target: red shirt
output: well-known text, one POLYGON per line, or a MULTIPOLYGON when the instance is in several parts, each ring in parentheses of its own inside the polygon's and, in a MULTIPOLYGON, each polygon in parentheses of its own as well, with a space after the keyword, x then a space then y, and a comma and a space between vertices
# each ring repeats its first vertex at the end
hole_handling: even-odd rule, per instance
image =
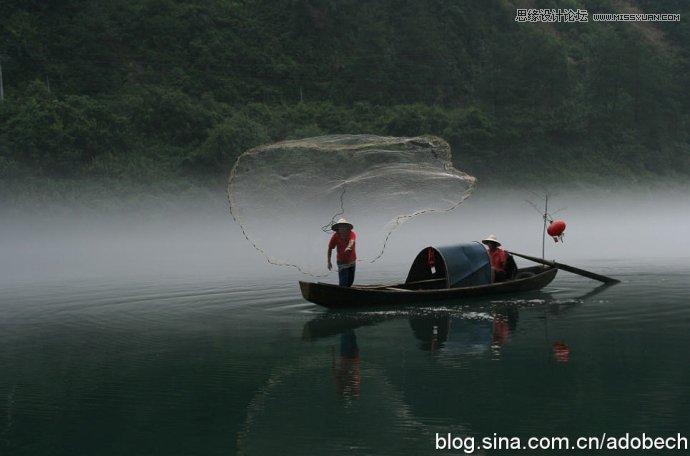
POLYGON ((507 255, 504 249, 497 248, 494 250, 488 250, 488 254, 490 258, 491 268, 497 271, 504 271, 505 269, 504 263, 507 261, 507 255))
POLYGON ((338 263, 350 264, 356 261, 355 243, 353 243, 351 251, 345 252, 345 250, 351 239, 353 242, 356 238, 356 234, 351 229, 346 237, 341 237, 339 233, 334 233, 329 242, 328 247, 330 249, 336 248, 337 255, 336 258, 338 263))

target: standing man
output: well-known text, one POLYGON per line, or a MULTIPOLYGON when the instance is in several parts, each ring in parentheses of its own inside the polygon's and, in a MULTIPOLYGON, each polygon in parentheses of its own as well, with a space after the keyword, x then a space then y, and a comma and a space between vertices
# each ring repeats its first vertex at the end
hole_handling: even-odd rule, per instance
POLYGON ((488 248, 488 253, 490 260, 492 272, 492 282, 501 282, 506 280, 508 276, 506 268, 508 260, 508 256, 505 250, 498 248, 502 245, 497 239, 495 235, 492 234, 482 241, 488 248))
POLYGON ((354 282, 356 262, 356 254, 355 245, 356 235, 353 230, 353 225, 343 218, 331 226, 334 233, 329 242, 327 256, 327 265, 329 270, 332 270, 332 264, 331 260, 332 250, 336 248, 336 256, 339 278, 339 286, 350 287, 354 282))

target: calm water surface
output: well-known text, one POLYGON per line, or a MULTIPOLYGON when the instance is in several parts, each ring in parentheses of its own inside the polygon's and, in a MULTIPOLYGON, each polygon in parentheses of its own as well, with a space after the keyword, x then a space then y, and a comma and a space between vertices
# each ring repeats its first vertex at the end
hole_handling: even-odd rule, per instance
MULTIPOLYGON (((330 312, 302 300, 294 276, 183 279, 162 277, 139 280, 68 280, 7 284, 0 291, 0 455, 184 455, 435 454, 436 433, 464 438, 514 437, 626 435, 690 436, 690 365, 686 351, 690 345, 689 267, 687 259, 639 261, 629 264, 601 261, 586 268, 623 279, 623 284, 601 289, 596 282, 563 272, 542 292, 418 308, 396 308, 356 312, 330 312)), ((509 451, 479 450, 477 454, 514 454, 509 451)))

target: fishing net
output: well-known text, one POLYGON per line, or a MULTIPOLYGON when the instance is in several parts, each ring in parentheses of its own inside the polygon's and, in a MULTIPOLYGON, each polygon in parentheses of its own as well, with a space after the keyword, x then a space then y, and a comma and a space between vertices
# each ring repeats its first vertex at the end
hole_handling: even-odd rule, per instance
POLYGON ((357 236, 357 261, 374 262, 383 255, 390 236, 397 227, 414 217, 429 212, 450 211, 462 203, 474 189, 476 179, 452 167, 450 146, 444 141, 435 137, 402 138, 367 135, 332 135, 282 142, 249 150, 239 157, 231 172, 228 185, 228 194, 232 215, 242 228, 244 235, 272 264, 291 266, 306 274, 319 275, 326 273, 326 254, 332 223, 342 217, 352 223, 357 236))

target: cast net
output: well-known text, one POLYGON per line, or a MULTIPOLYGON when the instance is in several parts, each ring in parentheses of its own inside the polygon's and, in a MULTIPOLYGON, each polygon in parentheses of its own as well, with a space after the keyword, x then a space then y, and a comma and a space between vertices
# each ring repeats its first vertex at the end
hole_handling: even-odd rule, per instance
POLYGON ((249 150, 238 158, 231 172, 228 185, 228 195, 231 213, 241 227, 246 238, 271 264, 291 266, 306 274, 317 276, 325 274, 327 244, 332 234, 331 225, 341 217, 353 224, 357 237, 357 261, 373 262, 382 257, 391 234, 403 223, 419 215, 430 212, 449 211, 460 205, 474 190, 475 178, 452 167, 450 146, 440 138, 427 136, 410 138, 366 135, 330 135, 282 142, 249 150))

